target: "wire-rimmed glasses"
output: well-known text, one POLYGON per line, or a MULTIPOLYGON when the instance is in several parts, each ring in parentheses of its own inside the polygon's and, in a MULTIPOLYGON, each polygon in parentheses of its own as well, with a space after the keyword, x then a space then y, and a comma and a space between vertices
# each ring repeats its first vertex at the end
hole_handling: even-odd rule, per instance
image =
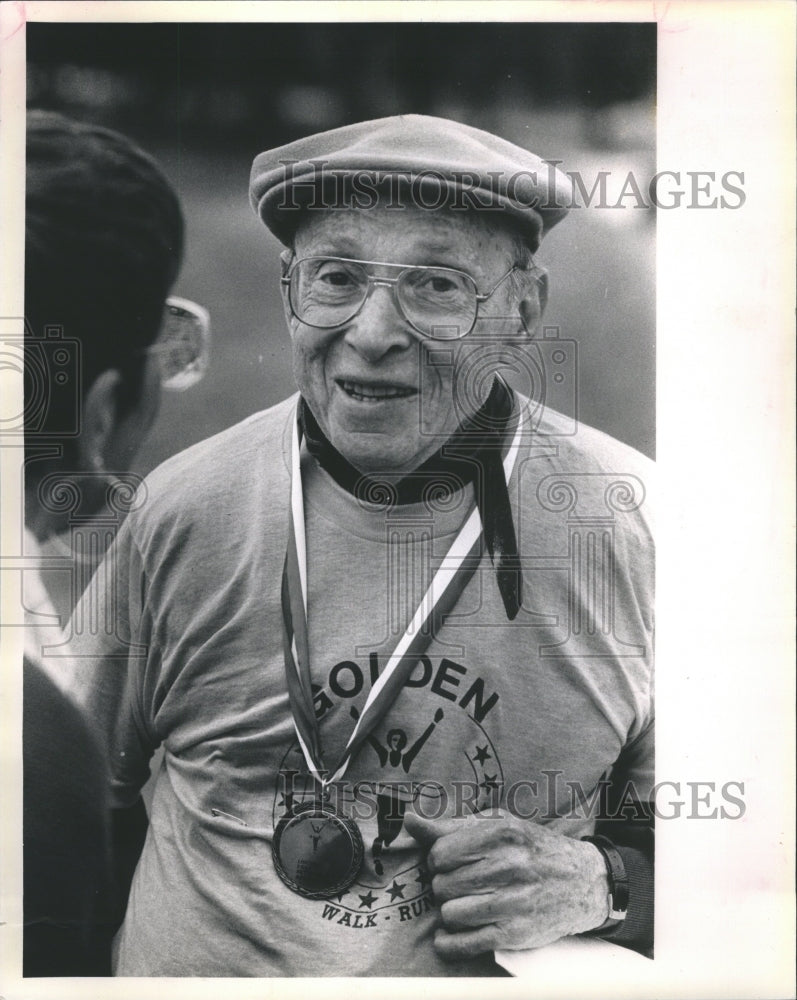
POLYGON ((448 267, 377 262, 326 256, 311 256, 295 260, 281 281, 288 288, 289 302, 293 315, 303 324, 321 329, 330 329, 344 325, 361 312, 374 286, 391 286, 401 314, 414 330, 425 338, 437 340, 458 340, 470 333, 477 321, 479 305, 489 299, 511 273, 525 268, 515 264, 486 293, 480 293, 473 278, 464 271, 448 267), (387 269, 396 272, 393 276, 371 273, 371 268, 387 269))

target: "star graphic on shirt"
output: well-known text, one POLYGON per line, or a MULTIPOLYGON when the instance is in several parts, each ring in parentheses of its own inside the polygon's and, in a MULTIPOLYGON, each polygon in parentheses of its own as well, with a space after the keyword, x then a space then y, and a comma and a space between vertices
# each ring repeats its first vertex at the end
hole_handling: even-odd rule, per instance
POLYGON ((472 759, 480 764, 484 764, 486 760, 491 758, 493 756, 488 751, 487 746, 481 747, 477 745, 475 755, 472 759))
POLYGON ((378 898, 378 896, 374 896, 369 888, 368 894, 364 895, 360 895, 360 908, 366 907, 371 910, 373 904, 378 898))
POLYGON ((478 785, 486 790, 484 791, 489 791, 498 788, 498 784, 496 780, 497 775, 490 775, 485 773, 485 780, 478 785))
POLYGON ((425 888, 427 885, 431 884, 428 874, 425 869, 419 867, 419 872, 418 877, 414 880, 420 884, 421 889, 425 888))
POLYGON ((344 896, 348 894, 348 890, 344 889, 343 891, 336 896, 337 901, 341 903, 343 896, 344 896))
POLYGON ((404 898, 404 894, 403 891, 407 883, 399 883, 394 879, 393 885, 388 888, 391 898, 391 903, 397 898, 404 898))

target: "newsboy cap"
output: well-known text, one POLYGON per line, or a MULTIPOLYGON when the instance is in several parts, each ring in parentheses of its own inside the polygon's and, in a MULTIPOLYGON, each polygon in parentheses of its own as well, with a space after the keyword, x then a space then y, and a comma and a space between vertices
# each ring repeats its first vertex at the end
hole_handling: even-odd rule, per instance
POLYGON ((545 233, 565 215, 572 200, 572 185, 565 174, 529 151, 485 131, 451 120, 421 115, 404 115, 353 124, 304 138, 257 155, 253 163, 250 181, 250 199, 254 208, 268 228, 286 245, 290 245, 303 210, 348 206, 369 207, 388 189, 393 208, 411 202, 429 210, 447 205, 462 210, 484 210, 505 214, 513 221, 534 253, 545 233))

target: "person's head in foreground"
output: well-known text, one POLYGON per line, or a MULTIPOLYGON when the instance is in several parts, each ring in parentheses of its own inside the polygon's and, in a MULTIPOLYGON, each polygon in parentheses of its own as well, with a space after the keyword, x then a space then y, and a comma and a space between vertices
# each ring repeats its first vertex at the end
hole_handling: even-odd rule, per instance
POLYGON ((65 510, 83 517, 104 505, 109 481, 126 471, 158 412, 162 382, 174 381, 178 341, 183 351, 204 338, 198 327, 207 319, 203 310, 182 310, 179 299, 169 306, 166 299, 179 271, 183 246, 183 219, 177 195, 156 161, 121 133, 74 120, 56 112, 30 111, 27 117, 26 172, 25 317, 26 522, 40 540, 64 528, 65 510), (64 502, 70 482, 76 491, 74 503, 64 502))
POLYGON ((28 566, 22 578, 25 625, 23 749, 24 763, 24 975, 96 975, 110 972, 109 928, 112 880, 108 850, 107 764, 90 733, 88 722, 67 694, 76 665, 61 631, 112 533, 134 496, 133 482, 120 482, 157 413, 162 385, 183 384, 201 374, 208 319, 204 311, 167 296, 180 268, 184 223, 176 194, 157 163, 129 139, 113 131, 73 120, 56 112, 30 111, 27 116, 25 224, 24 426, 25 438, 25 555, 50 565, 28 566), (71 523, 81 530, 81 544, 72 546, 71 523), (90 528, 93 516, 101 517, 98 528, 90 528))
POLYGON ((550 373, 535 333, 545 304, 546 278, 534 260, 540 241, 570 203, 567 179, 530 152, 482 131, 450 121, 411 115, 347 126, 262 153, 253 163, 250 191, 253 208, 283 244, 281 283, 298 393, 167 462, 147 480, 149 503, 130 515, 120 536, 118 593, 129 634, 87 639, 82 657, 95 663, 82 700, 101 721, 120 805, 134 801, 158 741, 166 747, 154 794, 152 823, 116 945, 115 968, 120 975, 497 975, 493 953, 544 946, 564 936, 593 931, 642 950, 651 947, 652 848, 645 808, 653 780, 650 540, 643 505, 645 461, 631 449, 515 391, 496 373, 504 366, 551 376, 546 402, 568 355, 563 341, 550 351, 550 373), (640 808, 610 822, 600 810, 625 795, 640 808), (129 649, 128 676, 108 664, 129 649))

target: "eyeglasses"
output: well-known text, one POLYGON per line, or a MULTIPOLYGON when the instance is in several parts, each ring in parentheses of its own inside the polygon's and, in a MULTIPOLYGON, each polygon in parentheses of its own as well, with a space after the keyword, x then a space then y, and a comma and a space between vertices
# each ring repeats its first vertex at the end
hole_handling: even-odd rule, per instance
POLYGON ((479 304, 490 298, 513 271, 526 269, 516 265, 504 274, 488 292, 480 294, 473 278, 469 274, 453 268, 421 265, 413 266, 321 256, 314 256, 295 260, 281 282, 288 287, 289 303, 293 314, 301 323, 321 329, 331 329, 347 323, 360 313, 375 285, 392 287, 401 314, 414 330, 426 338, 437 340, 458 340, 468 335, 476 324, 479 304), (386 268, 398 273, 391 277, 369 273, 372 267, 386 268))
POLYGON ((210 317, 206 309, 191 301, 173 296, 166 299, 161 329, 157 339, 146 351, 158 358, 161 386, 165 389, 175 391, 186 390, 200 381, 207 370, 209 362, 210 334, 210 317))

